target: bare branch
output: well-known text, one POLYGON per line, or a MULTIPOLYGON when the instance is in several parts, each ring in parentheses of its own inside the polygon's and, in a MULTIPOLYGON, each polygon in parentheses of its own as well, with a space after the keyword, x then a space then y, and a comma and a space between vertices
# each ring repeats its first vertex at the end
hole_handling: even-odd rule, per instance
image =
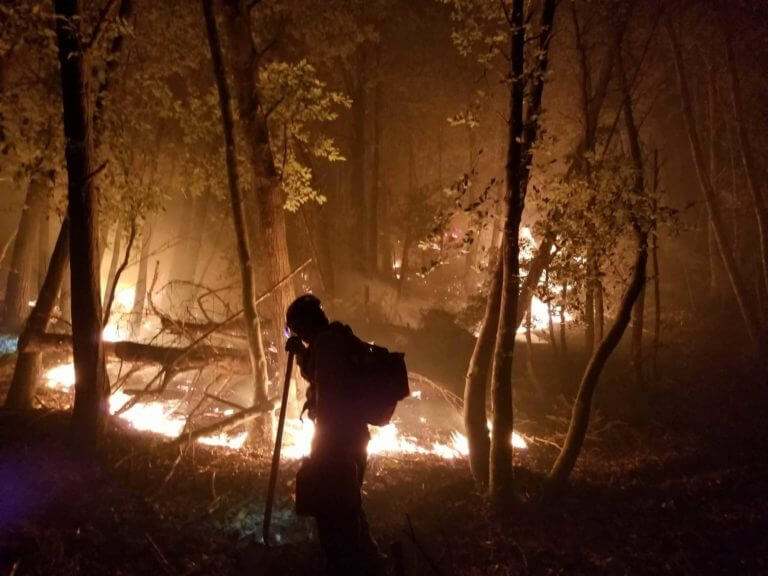
POLYGON ((136 236, 136 222, 135 218, 131 222, 129 238, 123 259, 115 274, 111 287, 111 289, 106 301, 106 304, 104 309, 103 324, 106 325, 109 321, 110 314, 114 299, 119 279, 127 266, 130 255, 136 236))
POLYGON ((93 30, 91 37, 83 46, 83 52, 88 53, 94 45, 98 43, 103 34, 107 22, 111 17, 111 15, 118 3, 118 0, 109 0, 100 13, 99 18, 93 30))

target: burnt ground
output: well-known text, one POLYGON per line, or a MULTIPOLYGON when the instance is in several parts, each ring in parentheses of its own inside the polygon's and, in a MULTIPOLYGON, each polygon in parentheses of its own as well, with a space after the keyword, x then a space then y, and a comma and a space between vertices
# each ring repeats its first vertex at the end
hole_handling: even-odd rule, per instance
MULTIPOLYGON (((495 512, 474 487, 465 461, 448 462, 429 457, 373 457, 366 482, 365 502, 375 535, 385 549, 395 541, 402 543, 407 574, 768 574, 768 445, 765 422, 768 391, 744 358, 723 349, 723 339, 712 338, 691 347, 682 336, 663 353, 662 376, 643 391, 639 418, 620 417, 608 408, 628 390, 623 361, 614 362, 614 375, 607 374, 592 431, 566 493, 543 503, 535 498, 537 478, 552 463, 566 427, 567 403, 551 401, 544 416, 524 415, 525 432, 537 438, 527 452, 519 452, 517 464, 535 473, 518 473, 523 492, 535 497, 495 512)), ((199 575, 320 573, 320 561, 311 523, 292 515, 291 492, 296 463, 284 466, 273 526, 280 543, 267 551, 258 543, 268 463, 264 457, 197 446, 186 454, 167 483, 163 483, 176 457, 155 439, 114 426, 99 449, 87 455, 69 445, 66 413, 41 411, 25 415, 0 412, 0 575, 138 574, 199 575)))

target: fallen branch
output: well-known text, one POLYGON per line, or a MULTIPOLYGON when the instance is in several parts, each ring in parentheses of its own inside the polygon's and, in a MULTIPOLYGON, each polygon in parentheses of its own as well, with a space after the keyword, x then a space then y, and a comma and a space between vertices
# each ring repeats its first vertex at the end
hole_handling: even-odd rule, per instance
POLYGON ((103 313, 103 325, 108 324, 111 311, 115 296, 118 283, 121 276, 127 266, 130 255, 136 236, 136 221, 135 218, 131 221, 129 237, 125 252, 124 257, 115 274, 111 284, 109 293, 107 296, 106 302, 103 313))
POLYGON ((167 443, 163 446, 171 447, 180 446, 186 442, 191 443, 203 437, 209 436, 226 432, 238 426, 256 418, 260 414, 272 411, 274 408, 274 403, 268 403, 251 407, 229 417, 209 425, 201 427, 187 434, 183 434, 167 443))
POLYGON ((148 533, 145 533, 145 537, 148 542, 151 546, 154 555, 160 565, 168 576, 177 576, 173 568, 168 561, 160 549, 148 533))

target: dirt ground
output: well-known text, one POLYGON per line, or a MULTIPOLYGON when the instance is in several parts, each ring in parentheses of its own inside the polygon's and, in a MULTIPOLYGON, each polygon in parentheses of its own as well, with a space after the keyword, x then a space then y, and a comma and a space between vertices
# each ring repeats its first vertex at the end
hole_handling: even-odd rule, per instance
MULTIPOLYGON (((568 491, 554 501, 537 499, 537 477, 552 464, 567 424, 567 402, 552 402, 547 416, 524 420, 527 434, 534 439, 527 452, 517 452, 518 480, 528 498, 501 511, 493 510, 474 486, 465 460, 448 461, 427 457, 372 457, 363 497, 375 536, 385 551, 396 541, 402 545, 406 573, 443 575, 654 574, 768 574, 768 446, 765 423, 768 389, 742 357, 724 354, 716 341, 709 346, 676 347, 677 353, 666 352, 660 378, 647 386, 645 417, 631 422, 598 412, 568 491)), ((311 521, 294 517, 291 499, 296 463, 283 467, 272 528, 278 543, 268 550, 259 544, 268 462, 265 457, 198 446, 190 450, 165 483, 177 454, 162 447, 160 440, 114 425, 95 454, 69 446, 66 413, 38 411, 32 414, 0 413, 0 575, 61 575, 80 574, 151 575, 321 574, 321 561, 311 521)), ((602 403, 619 394, 623 385, 607 378, 602 403)))

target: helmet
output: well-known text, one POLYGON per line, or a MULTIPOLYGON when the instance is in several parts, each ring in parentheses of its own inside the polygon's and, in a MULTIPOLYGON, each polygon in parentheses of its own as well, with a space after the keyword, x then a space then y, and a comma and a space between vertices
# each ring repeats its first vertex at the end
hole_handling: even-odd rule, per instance
POLYGON ((309 293, 296 298, 289 306, 286 313, 286 322, 289 328, 295 332, 299 332, 298 328, 317 323, 318 321, 322 323, 327 321, 319 299, 315 296, 309 293))

